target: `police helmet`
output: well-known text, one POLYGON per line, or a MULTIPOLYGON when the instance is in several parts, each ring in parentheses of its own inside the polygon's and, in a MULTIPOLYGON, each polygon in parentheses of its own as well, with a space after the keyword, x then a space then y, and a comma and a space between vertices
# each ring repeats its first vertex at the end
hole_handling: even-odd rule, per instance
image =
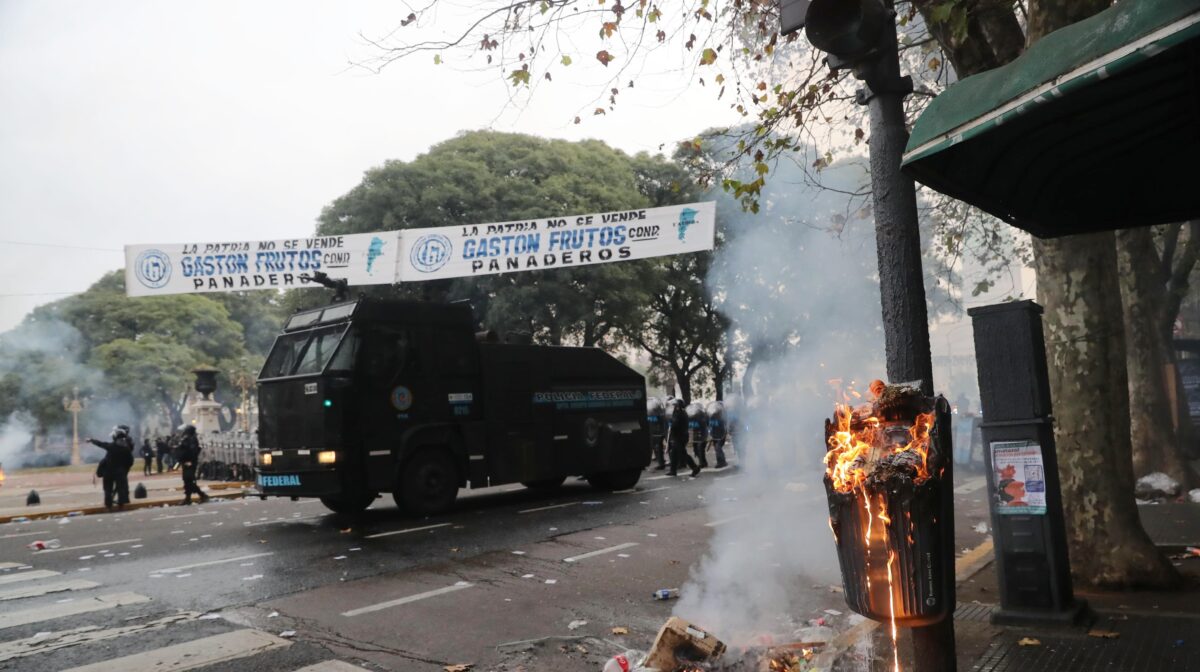
POLYGON ((183 430, 185 435, 193 435, 197 432, 195 426, 191 425, 186 425, 183 430))

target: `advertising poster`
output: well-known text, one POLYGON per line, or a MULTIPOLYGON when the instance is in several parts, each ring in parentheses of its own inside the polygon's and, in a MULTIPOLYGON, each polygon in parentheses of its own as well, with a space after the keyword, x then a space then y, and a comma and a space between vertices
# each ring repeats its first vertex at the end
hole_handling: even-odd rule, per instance
POLYGON ((300 277, 320 270, 334 279, 346 279, 350 285, 391 284, 395 281, 399 243, 396 232, 336 235, 266 241, 195 242, 153 245, 125 245, 126 267, 126 295, 143 296, 266 289, 284 289, 311 285, 300 277))
POLYGON ((1046 514, 1046 488, 1045 471, 1040 444, 1028 441, 991 442, 994 489, 992 495, 998 513, 1002 515, 1031 514, 1046 514))

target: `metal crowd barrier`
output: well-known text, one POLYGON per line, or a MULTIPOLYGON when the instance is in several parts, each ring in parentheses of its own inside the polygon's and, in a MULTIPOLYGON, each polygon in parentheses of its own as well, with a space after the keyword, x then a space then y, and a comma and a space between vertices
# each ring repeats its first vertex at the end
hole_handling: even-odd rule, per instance
POLYGON ((236 433, 212 434, 199 437, 202 449, 198 475, 200 479, 218 481, 254 481, 254 466, 257 453, 257 438, 254 434, 236 433))

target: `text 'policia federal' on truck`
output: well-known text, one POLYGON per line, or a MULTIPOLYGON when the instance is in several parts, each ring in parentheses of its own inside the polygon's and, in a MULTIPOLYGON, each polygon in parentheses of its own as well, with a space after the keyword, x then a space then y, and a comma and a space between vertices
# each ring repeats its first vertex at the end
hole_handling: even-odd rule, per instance
POLYGON ((470 307, 463 304, 445 305, 389 300, 355 299, 291 315, 274 344, 258 380, 260 425, 257 482, 262 496, 317 497, 334 512, 355 513, 367 508, 381 493, 391 492, 398 506, 423 516, 449 509, 461 487, 477 488, 517 482, 536 488, 556 488, 570 476, 584 476, 595 488, 618 490, 634 487, 650 459, 643 376, 598 348, 501 344, 489 331, 476 335, 470 307))

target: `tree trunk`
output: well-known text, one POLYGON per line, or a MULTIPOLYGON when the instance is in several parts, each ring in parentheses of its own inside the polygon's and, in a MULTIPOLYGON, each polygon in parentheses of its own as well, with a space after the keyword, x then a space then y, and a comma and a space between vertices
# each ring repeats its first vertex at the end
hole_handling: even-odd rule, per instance
POLYGON ((691 387, 690 374, 684 369, 677 367, 673 367, 677 384, 679 388, 680 396, 685 405, 691 403, 692 392, 691 387))
POLYGON ((1152 232, 1148 226, 1116 232, 1121 297, 1123 301, 1129 387, 1133 466, 1135 478, 1154 472, 1163 472, 1185 485, 1190 482, 1187 466, 1181 455, 1179 439, 1172 420, 1172 403, 1164 368, 1173 363, 1159 327, 1164 318, 1164 289, 1152 232))
POLYGON ((1083 585, 1129 588, 1173 586, 1180 577, 1142 528, 1134 500, 1128 383, 1117 269, 1115 236, 1110 232, 1047 240, 1033 239, 1039 298, 1045 309, 1046 343, 1056 424, 1055 431, 1072 574, 1083 585))

